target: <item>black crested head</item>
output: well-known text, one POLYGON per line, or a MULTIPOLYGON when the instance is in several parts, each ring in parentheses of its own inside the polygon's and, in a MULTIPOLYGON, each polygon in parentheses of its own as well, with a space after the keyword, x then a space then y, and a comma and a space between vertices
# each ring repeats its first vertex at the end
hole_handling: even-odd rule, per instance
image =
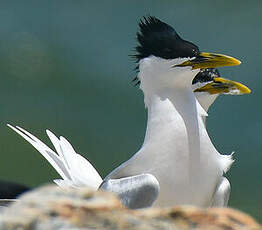
POLYGON ((204 69, 200 70, 200 71, 195 77, 192 82, 192 84, 200 83, 204 83, 213 81, 213 78, 217 78, 220 77, 219 71, 215 68, 208 68, 204 69))
POLYGON ((198 56, 200 52, 198 47, 192 43, 188 41, 183 40, 176 32, 174 28, 153 16, 148 16, 150 17, 145 17, 140 21, 139 26, 140 29, 137 35, 138 46, 136 48, 137 53, 135 56, 138 61, 151 55, 152 55, 166 59, 171 59, 187 57, 194 57, 198 56))

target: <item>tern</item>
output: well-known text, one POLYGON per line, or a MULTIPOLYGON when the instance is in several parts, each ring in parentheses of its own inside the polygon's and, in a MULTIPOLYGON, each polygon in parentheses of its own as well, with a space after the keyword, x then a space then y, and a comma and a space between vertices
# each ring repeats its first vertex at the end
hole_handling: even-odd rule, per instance
MULTIPOLYGON (((221 155, 214 147, 208 135, 203 119, 207 114, 196 99, 193 91, 199 95, 207 91, 209 95, 218 94, 222 91, 212 91, 211 87, 215 88, 214 79, 196 89, 192 90, 192 82, 196 75, 203 69, 239 65, 240 61, 227 55, 200 52, 198 47, 194 44, 181 38, 174 28, 155 17, 149 16, 142 19, 139 24, 140 29, 137 35, 138 44, 136 56, 139 70, 137 78, 140 83, 140 87, 144 94, 144 100, 148 113, 147 127, 144 142, 141 148, 135 155, 115 169, 103 180, 92 164, 76 152, 68 141, 63 137, 57 138, 50 130, 46 131, 57 152, 55 152, 34 136, 22 128, 9 126, 28 141, 44 156, 60 175, 62 179, 54 180, 60 187, 77 187, 90 186, 96 189, 100 188, 117 193, 124 205, 130 208, 142 208, 152 206, 166 207, 174 205, 187 204, 205 207, 214 206, 226 206, 229 197, 230 185, 228 181, 223 175, 230 167, 233 162, 232 155, 221 155)), ((245 93, 242 85, 233 83, 240 92, 245 93)))

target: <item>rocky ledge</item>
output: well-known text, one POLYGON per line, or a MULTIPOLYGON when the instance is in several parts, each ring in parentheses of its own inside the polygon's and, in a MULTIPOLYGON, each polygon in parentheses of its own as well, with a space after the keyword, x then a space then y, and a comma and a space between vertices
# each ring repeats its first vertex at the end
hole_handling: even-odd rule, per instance
POLYGON ((97 229, 102 230, 172 230, 252 230, 262 230, 261 226, 251 217, 239 211, 227 208, 219 208, 201 209, 196 207, 186 206, 178 206, 171 208, 159 209, 130 210, 123 207, 118 199, 113 194, 100 191, 95 191, 88 189, 62 189, 52 185, 48 185, 22 195, 18 201, 16 201, 2 211, 0 217, 0 230, 85 230, 97 229))

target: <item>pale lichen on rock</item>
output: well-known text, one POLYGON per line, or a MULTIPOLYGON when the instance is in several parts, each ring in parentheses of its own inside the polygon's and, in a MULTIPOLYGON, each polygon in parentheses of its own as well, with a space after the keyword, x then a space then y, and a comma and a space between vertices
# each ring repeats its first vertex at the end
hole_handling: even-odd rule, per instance
POLYGON ((21 196, 20 199, 12 204, 3 211, 0 216, 0 230, 63 230, 92 230, 96 229, 103 230, 160 230, 169 230, 171 229, 178 230, 241 230, 262 229, 260 225, 251 217, 239 211, 226 208, 219 208, 201 209, 196 207, 186 206, 177 206, 172 208, 158 209, 130 210, 123 207, 119 200, 111 193, 100 191, 94 191, 87 188, 79 189, 62 189, 56 186, 47 185, 34 190, 21 196))

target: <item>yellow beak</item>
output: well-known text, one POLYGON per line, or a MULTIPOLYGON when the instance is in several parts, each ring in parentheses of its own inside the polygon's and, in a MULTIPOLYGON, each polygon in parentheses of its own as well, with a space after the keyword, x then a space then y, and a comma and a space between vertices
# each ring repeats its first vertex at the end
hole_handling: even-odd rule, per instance
POLYGON ((196 69, 213 68, 221 67, 226 66, 233 66, 240 65, 241 63, 241 61, 240 61, 235 58, 228 56, 220 54, 208 53, 202 52, 201 54, 194 59, 186 61, 180 64, 173 66, 175 67, 179 67, 192 66, 192 69, 196 69))
POLYGON ((210 94, 227 94, 236 95, 247 94, 251 93, 251 90, 246 86, 238 82, 233 81, 222 78, 218 77, 220 78, 213 78, 213 82, 211 82, 202 87, 195 90, 193 91, 196 92, 207 92, 210 94))

